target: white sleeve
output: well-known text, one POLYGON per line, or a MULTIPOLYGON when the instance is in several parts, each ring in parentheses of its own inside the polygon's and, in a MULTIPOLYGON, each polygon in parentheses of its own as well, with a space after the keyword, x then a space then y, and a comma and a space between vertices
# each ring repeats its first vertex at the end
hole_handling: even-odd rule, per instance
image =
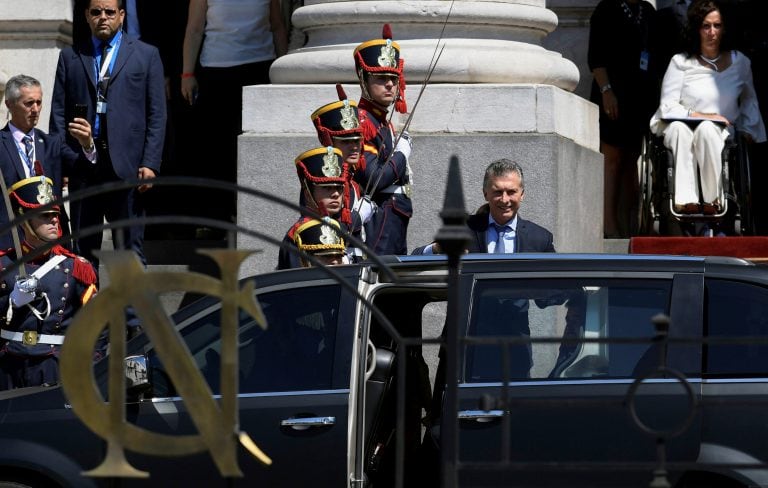
POLYGON ((741 74, 744 80, 744 88, 740 96, 740 113, 735 125, 738 129, 749 134, 757 142, 766 142, 766 130, 762 119, 754 86, 751 68, 751 63, 747 57, 740 53, 737 53, 742 59, 742 69, 741 74))
POLYGON ((662 83, 660 107, 659 108, 660 118, 667 119, 684 118, 689 116, 689 109, 693 109, 693 107, 685 107, 681 102, 683 85, 685 76, 685 71, 682 64, 685 60, 685 54, 681 54, 676 55, 672 58, 666 71, 662 83))

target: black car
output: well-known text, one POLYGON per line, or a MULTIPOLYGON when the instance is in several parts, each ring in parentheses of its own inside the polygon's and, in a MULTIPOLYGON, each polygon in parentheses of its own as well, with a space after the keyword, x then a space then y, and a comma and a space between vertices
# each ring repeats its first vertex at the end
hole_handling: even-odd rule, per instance
MULTIPOLYGON (((467 255, 462 258, 458 286, 458 321, 461 338, 457 417, 446 411, 445 362, 452 353, 436 353, 446 317, 448 263, 441 256, 399 257, 384 267, 369 263, 333 267, 334 276, 319 268, 275 272, 254 277, 257 297, 269 325, 265 331, 243 312, 239 326, 239 426, 273 459, 272 466, 264 466, 242 449, 238 461, 245 478, 231 480, 233 486, 393 486, 401 475, 405 486, 438 486, 441 478, 441 447, 449 435, 457 436, 457 459, 448 476, 461 486, 646 486, 665 469, 673 486, 768 486, 768 415, 762 410, 768 395, 768 269, 739 259, 616 255, 467 255), (406 375, 397 376, 402 361, 406 375)), ((104 459, 105 442, 88 430, 72 412, 60 387, 23 389, 0 393, 0 486, 100 486, 114 481, 82 476, 104 459)), ((146 361, 150 389, 128 401, 126 420, 151 431, 177 435, 197 432, 185 405, 145 334, 128 342, 128 354, 146 361)), ((220 394, 220 301, 208 296, 173 315, 176 325, 214 395, 220 394)), ((149 479, 121 479, 120 486, 207 486, 221 479, 209 453, 171 459, 128 453, 128 461, 151 475, 149 479)), ((94 366, 97 384, 106 389, 106 360, 94 366)))

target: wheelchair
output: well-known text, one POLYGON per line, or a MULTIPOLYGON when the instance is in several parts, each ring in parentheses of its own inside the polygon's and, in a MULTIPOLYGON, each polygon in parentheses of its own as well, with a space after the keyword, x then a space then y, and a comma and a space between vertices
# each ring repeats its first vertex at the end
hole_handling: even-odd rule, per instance
POLYGON ((720 212, 713 214, 694 213, 690 214, 677 212, 674 207, 674 187, 675 169, 673 153, 663 145, 663 136, 654 134, 649 130, 643 138, 641 154, 638 160, 639 192, 638 219, 638 235, 712 235, 716 232, 728 235, 738 235, 753 234, 754 226, 751 205, 751 182, 748 144, 743 133, 737 131, 736 136, 726 140, 722 155, 723 160, 721 179, 724 196, 720 212))

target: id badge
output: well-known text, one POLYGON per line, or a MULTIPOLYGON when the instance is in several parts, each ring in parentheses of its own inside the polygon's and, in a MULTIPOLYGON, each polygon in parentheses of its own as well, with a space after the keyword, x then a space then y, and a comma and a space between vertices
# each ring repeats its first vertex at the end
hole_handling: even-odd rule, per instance
POLYGON ((107 113, 107 102, 96 102, 96 113, 99 114, 103 114, 107 113))
POLYGON ((643 71, 647 71, 648 70, 649 62, 649 52, 645 50, 643 50, 640 54, 639 68, 643 71))

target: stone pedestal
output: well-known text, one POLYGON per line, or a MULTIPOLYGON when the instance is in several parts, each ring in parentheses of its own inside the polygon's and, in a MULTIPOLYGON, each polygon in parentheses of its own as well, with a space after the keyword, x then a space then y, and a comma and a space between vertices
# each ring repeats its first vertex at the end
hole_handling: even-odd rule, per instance
MULTIPOLYGON (((50 109, 50 104, 59 52, 65 46, 71 44, 72 2, 65 0, 26 0, 17 2, 11 1, 0 1, 0 91, 4 93, 5 81, 14 75, 25 74, 36 78, 42 83, 44 98, 43 110, 38 127, 47 131, 50 109)), ((0 107, 0 120, 5 121, 7 113, 4 103, 0 107)))
MULTIPOLYGON (((358 43, 380 37, 383 23, 388 22, 401 49, 408 85, 406 95, 413 117, 409 130, 415 143, 410 161, 414 171, 414 214, 408 233, 408 249, 431 242, 438 227, 449 158, 455 153, 460 159, 468 212, 483 204, 481 184, 484 168, 493 160, 506 157, 517 160, 525 169, 526 197, 520 214, 553 230, 558 251, 602 252, 602 158, 598 151, 598 118, 595 106, 570 92, 578 86, 579 72, 573 63, 541 45, 545 37, 557 27, 557 18, 542 0, 473 1, 361 1, 335 2, 310 0, 293 14, 293 22, 309 36, 307 45, 275 61, 271 71, 272 85, 247 87, 244 92, 243 133, 239 142, 239 183, 298 202, 299 188, 293 161, 298 154, 319 144, 309 116, 317 107, 337 99, 333 84, 342 81, 351 100, 360 98, 352 53, 358 43), (417 108, 413 108, 436 53, 442 53, 417 108)), ((299 214, 278 204, 242 195, 238 203, 238 224, 279 241, 299 214)), ((277 245, 241 233, 237 247, 264 249, 244 267, 244 274, 273 270, 277 261, 277 245)), ((395 127, 404 122, 396 116, 395 127)))

